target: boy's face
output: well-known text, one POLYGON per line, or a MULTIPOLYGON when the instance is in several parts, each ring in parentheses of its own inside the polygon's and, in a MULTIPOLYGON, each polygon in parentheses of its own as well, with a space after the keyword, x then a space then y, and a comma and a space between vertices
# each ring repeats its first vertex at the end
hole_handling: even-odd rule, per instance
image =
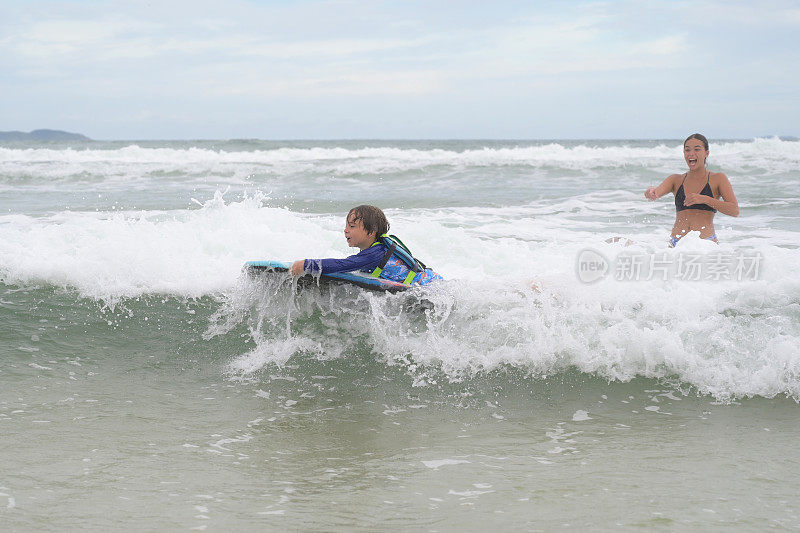
POLYGON ((356 220, 354 213, 347 217, 344 233, 349 247, 356 247, 363 250, 371 246, 376 241, 376 236, 374 232, 368 233, 365 229, 361 220, 360 219, 356 220))

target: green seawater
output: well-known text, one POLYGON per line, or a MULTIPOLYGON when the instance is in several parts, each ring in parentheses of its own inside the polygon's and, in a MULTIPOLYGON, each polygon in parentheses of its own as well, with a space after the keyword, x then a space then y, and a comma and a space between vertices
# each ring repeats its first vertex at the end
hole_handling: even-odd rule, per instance
POLYGON ((755 531, 800 529, 800 463, 798 418, 800 394, 800 196, 800 144, 794 139, 712 140, 711 170, 727 172, 740 203, 740 217, 715 216, 719 246, 694 238, 669 251, 664 245, 675 215, 671 195, 651 204, 642 197, 645 188, 684 168, 680 140, 482 141, 228 141, 21 143, 0 145, 0 532, 56 531, 755 531), (360 202, 385 207, 393 228, 420 258, 448 278, 439 288, 403 295, 379 295, 341 286, 298 289, 286 279, 248 280, 240 270, 246 260, 344 256, 343 216, 360 202), (761 260, 751 279, 619 279, 620 257, 670 261, 724 257, 761 260), (613 265, 603 280, 583 284, 576 272, 576 258, 588 249, 613 265))
POLYGON ((225 368, 232 355, 249 349, 246 327, 207 341, 202 336, 218 303, 212 299, 142 298, 109 308, 60 289, 3 286, 0 328, 3 388, 0 392, 0 515, 6 531, 123 530, 359 530, 478 531, 490 528, 533 531, 602 529, 682 531, 792 529, 799 526, 795 496, 800 488, 800 461, 795 450, 797 407, 795 400, 755 398, 722 404, 693 391, 641 378, 622 384, 571 371, 536 378, 509 366, 459 381, 429 379, 425 386, 414 386, 414 373, 407 365, 387 363, 364 346, 331 361, 300 354, 284 366, 268 368, 246 378, 230 376, 225 368))

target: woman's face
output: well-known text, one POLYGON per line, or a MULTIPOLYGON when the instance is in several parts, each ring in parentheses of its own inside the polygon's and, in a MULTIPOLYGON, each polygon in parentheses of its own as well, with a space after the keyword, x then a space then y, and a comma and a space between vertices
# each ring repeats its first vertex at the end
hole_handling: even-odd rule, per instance
POLYGON ((686 141, 684 145, 684 158, 690 170, 696 170, 694 169, 704 168, 706 160, 709 154, 709 151, 705 149, 703 142, 698 139, 693 138, 686 141))

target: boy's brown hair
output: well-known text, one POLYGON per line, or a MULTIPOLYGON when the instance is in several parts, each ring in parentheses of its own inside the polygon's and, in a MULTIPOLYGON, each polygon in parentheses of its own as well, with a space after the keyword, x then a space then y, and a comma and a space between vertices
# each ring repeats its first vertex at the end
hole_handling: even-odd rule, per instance
POLYGON ((364 228, 367 233, 374 233, 377 238, 389 232, 389 224, 384 213, 380 208, 370 205, 359 205, 349 211, 346 220, 349 222, 361 221, 364 228))

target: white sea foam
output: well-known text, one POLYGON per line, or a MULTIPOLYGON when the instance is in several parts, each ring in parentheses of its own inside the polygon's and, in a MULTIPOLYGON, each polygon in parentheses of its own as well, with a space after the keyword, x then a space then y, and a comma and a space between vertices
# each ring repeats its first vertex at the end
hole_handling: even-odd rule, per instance
POLYGON ((431 469, 437 469, 443 466, 457 465, 462 464, 469 464, 470 461, 463 459, 438 459, 440 460, 435 460, 421 461, 425 466, 431 469))
MULTIPOLYGON (((609 258, 628 252, 651 258, 656 252, 677 263, 686 254, 705 255, 743 252, 730 244, 717 245, 688 236, 681 249, 665 250, 661 234, 643 234, 632 247, 600 243, 577 232, 538 242, 515 238, 487 238, 480 228, 438 226, 428 218, 427 222, 406 227, 410 242, 420 243, 419 252, 451 280, 426 292, 424 298, 434 305, 424 316, 424 328, 413 315, 398 314, 394 299, 366 294, 358 304, 363 314, 338 315, 328 300, 315 303, 330 315, 326 343, 346 347, 351 337, 367 335, 370 347, 391 361, 406 361, 410 355, 419 383, 435 382, 437 369, 455 380, 510 364, 542 377, 574 368, 612 380, 627 381, 637 376, 678 379, 722 399, 738 396, 788 394, 800 399, 800 336, 797 330, 800 284, 794 274, 800 267, 798 251, 763 243, 744 252, 763 254, 764 270, 756 280, 685 281, 680 279, 623 281, 610 277, 590 286, 577 281, 573 264, 580 250, 590 244, 609 258), (534 278, 542 287, 541 293, 532 288, 534 278), (425 235, 437 236, 426 243, 425 235)), ((232 363, 232 370, 248 372, 287 361, 286 347, 292 335, 277 343, 273 337, 232 363)), ((300 302, 299 316, 310 302, 300 302)), ((281 325, 286 314, 274 318, 281 325)), ((314 333, 296 332, 301 338, 314 333)), ((319 353, 333 353, 327 347, 319 353)), ((452 212, 442 216, 450 221, 452 212)))
POLYGON ((261 195, 226 204, 220 193, 198 208, 173 211, 93 212, 63 212, 43 217, 8 215, 0 217, 0 278, 7 283, 28 283, 43 282, 75 288, 87 297, 106 300, 160 293, 195 297, 228 289, 234 284, 246 259, 264 257, 300 257, 309 242, 318 242, 326 236, 318 234, 318 226, 284 209, 264 207, 261 195), (304 242, 298 242, 297 235, 310 234, 304 242))
MULTIPOLYGON (((151 295, 173 295, 184 299, 213 294, 225 300, 209 326, 207 338, 222 335, 255 316, 250 332, 257 346, 231 360, 230 371, 241 376, 286 363, 297 353, 332 359, 348 352, 352 338, 366 339, 371 349, 391 363, 408 364, 420 384, 435 382, 442 371, 452 380, 511 365, 541 377, 573 368, 616 381, 637 377, 676 378, 718 397, 788 394, 800 399, 800 280, 800 246, 794 213, 800 201, 790 195, 765 192, 763 184, 778 184, 782 170, 800 160, 800 142, 763 139, 752 142, 719 143, 712 146, 712 157, 743 169, 754 168, 768 177, 739 176, 736 185, 745 217, 716 217, 720 246, 689 235, 672 251, 663 246, 674 215, 669 201, 649 203, 614 171, 605 170, 593 181, 586 178, 598 165, 613 169, 631 160, 665 173, 681 161, 680 145, 623 146, 551 145, 461 150, 385 148, 292 148, 231 152, 223 150, 127 147, 113 150, 0 149, 0 183, 15 191, 13 172, 28 173, 30 188, 58 188, 53 176, 92 176, 124 195, 149 171, 152 183, 184 181, 182 188, 200 187, 209 172, 245 179, 256 165, 270 165, 287 192, 304 185, 311 192, 337 186, 348 203, 365 170, 426 168, 416 181, 440 192, 458 184, 463 205, 410 203, 409 209, 386 209, 393 229, 423 260, 450 280, 425 293, 433 308, 415 314, 402 312, 401 298, 364 294, 343 314, 330 302, 309 302, 296 295, 279 304, 267 294, 255 295, 240 271, 245 260, 343 256, 352 253, 342 237, 344 211, 322 209, 322 214, 280 207, 263 192, 198 194, 199 201, 160 210, 65 210, 50 202, 43 211, 27 213, 5 205, 0 211, 0 282, 22 285, 53 284, 105 303, 151 295), (689 281, 673 277, 625 281, 618 269, 624 256, 667 261, 674 267, 691 254, 709 259, 716 255, 760 257, 760 270, 754 278, 689 281), (552 194, 536 197, 536 191, 554 181, 535 173, 508 174, 498 169, 460 181, 440 165, 458 169, 518 165, 582 169, 578 179, 566 174, 552 194), (606 275, 593 284, 580 283, 575 262, 587 248, 610 263, 606 275), (469 190, 481 181, 526 199, 509 205, 484 202, 480 192, 469 190), (291 328, 292 318, 323 306, 326 333, 291 328), (329 168, 354 171, 351 177, 333 179, 323 173, 329 168), (631 246, 604 241, 618 234, 634 242, 631 246), (165 179, 162 174, 174 168, 179 175, 165 179), (303 173, 303 179, 291 180, 292 172, 303 173), (580 180, 596 188, 583 190, 580 180)), ((392 200, 417 190, 400 178, 392 200)), ((318 209, 328 200, 316 199, 310 205, 318 209)))
MULTIPOLYGON (((309 172, 318 175, 381 174, 445 166, 458 169, 505 166, 550 167, 577 170, 590 170, 597 167, 618 168, 631 165, 663 172, 674 171, 675 160, 681 157, 680 141, 644 146, 621 141, 614 144, 603 143, 569 144, 520 142, 518 146, 486 147, 461 150, 384 147, 335 147, 283 148, 250 150, 196 148, 146 148, 134 144, 112 149, 0 148, 0 182, 25 176, 59 180, 116 182, 123 177, 126 181, 161 180, 166 175, 180 174, 182 182, 193 176, 224 178, 236 183, 247 182, 253 173, 266 172, 276 177, 309 172)), ((712 144, 711 163, 735 173, 749 175, 754 168, 761 172, 782 172, 796 169, 800 160, 800 142, 770 138, 744 142, 721 142, 712 144)))
POLYGON ((423 315, 397 313, 397 298, 367 294, 353 305, 352 314, 339 315, 331 302, 326 303, 330 330, 322 338, 312 331, 289 334, 287 322, 319 304, 306 302, 293 310, 262 295, 241 305, 234 295, 248 285, 241 273, 242 264, 249 259, 342 256, 352 252, 343 242, 341 216, 304 214, 270 206, 263 194, 228 202, 219 194, 196 208, 174 211, 94 213, 65 212, 43 217, 8 215, 0 217, 0 279, 7 284, 52 284, 79 291, 84 297, 111 302, 155 293, 195 298, 206 294, 229 295, 210 335, 222 334, 258 309, 271 308, 272 331, 251 330, 257 347, 232 361, 231 371, 246 374, 287 361, 298 351, 335 358, 346 349, 351 337, 367 334, 371 347, 390 361, 414 360, 424 381, 437 379, 430 371, 437 368, 456 380, 508 364, 538 375, 549 375, 572 368, 618 381, 639 377, 676 377, 720 398, 742 395, 800 394, 800 335, 798 331, 800 251, 761 240, 744 247, 724 242, 718 245, 689 236, 674 250, 664 248, 662 231, 649 230, 630 234, 634 245, 608 244, 576 221, 596 203, 580 197, 544 209, 540 204, 506 210, 453 209, 388 211, 394 227, 421 257, 450 280, 425 294, 434 307, 423 315), (762 254, 762 269, 755 280, 688 281, 678 279, 623 281, 611 275, 594 284, 581 284, 575 270, 576 257, 589 246, 612 261, 627 253, 650 259, 654 254, 676 264, 683 255, 762 254))

